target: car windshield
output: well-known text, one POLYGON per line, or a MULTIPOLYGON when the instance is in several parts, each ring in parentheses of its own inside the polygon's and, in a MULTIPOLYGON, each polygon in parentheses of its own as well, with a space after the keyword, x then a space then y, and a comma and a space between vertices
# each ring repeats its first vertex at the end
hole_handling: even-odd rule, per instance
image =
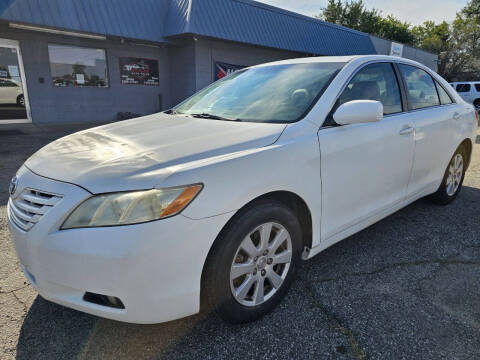
POLYGON ((257 67, 238 71, 216 82, 202 90, 173 109, 171 112, 210 119, 223 120, 282 123, 294 122, 303 118, 323 93, 345 63, 322 63, 309 63, 276 65, 257 67))

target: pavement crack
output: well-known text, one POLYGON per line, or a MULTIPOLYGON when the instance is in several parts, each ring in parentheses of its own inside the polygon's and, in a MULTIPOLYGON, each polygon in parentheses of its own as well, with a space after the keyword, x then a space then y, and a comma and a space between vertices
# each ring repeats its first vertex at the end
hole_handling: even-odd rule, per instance
POLYGON ((351 329, 350 329, 333 313, 326 308, 322 303, 318 301, 315 295, 314 291, 312 287, 312 282, 303 279, 306 288, 312 299, 314 306, 318 308, 327 318, 332 325, 333 329, 347 338, 350 348, 354 356, 358 360, 363 360, 367 359, 366 353, 359 343, 351 329))
POLYGON ((389 264, 378 268, 371 271, 364 271, 349 273, 344 273, 340 276, 328 278, 323 278, 312 280, 310 281, 316 283, 327 282, 331 282, 338 281, 350 276, 366 276, 375 275, 395 268, 402 267, 414 266, 433 265, 437 264, 442 266, 451 265, 469 265, 480 266, 480 262, 478 261, 462 260, 454 258, 450 258, 446 259, 441 259, 421 260, 417 261, 401 262, 389 264))
POLYGON ((22 289, 18 289, 14 291, 9 292, 15 297, 15 298, 23 307, 23 311, 22 318, 24 318, 28 312, 28 308, 27 304, 23 301, 17 296, 16 291, 18 291, 22 289))
POLYGON ((0 294, 14 294, 16 292, 26 288, 31 285, 29 284, 27 284, 23 286, 12 290, 6 291, 0 291, 0 294))

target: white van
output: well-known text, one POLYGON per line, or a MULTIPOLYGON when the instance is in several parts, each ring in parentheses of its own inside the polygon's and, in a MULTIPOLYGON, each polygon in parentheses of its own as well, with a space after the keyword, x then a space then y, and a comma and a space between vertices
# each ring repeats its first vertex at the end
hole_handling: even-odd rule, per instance
POLYGON ((480 81, 476 82, 455 82, 451 84, 465 101, 472 104, 476 107, 477 111, 480 111, 480 81))

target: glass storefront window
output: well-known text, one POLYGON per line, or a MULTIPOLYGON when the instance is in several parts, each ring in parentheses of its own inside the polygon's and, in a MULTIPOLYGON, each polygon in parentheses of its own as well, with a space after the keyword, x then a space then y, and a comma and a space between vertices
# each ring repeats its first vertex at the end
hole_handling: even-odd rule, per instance
POLYGON ((51 72, 53 85, 59 87, 67 87, 71 86, 78 87, 108 87, 108 79, 105 49, 99 49, 53 44, 49 44, 48 46, 51 72))
POLYGON ((18 49, 17 45, 11 45, 12 41, 0 39, 0 123, 6 120, 27 120, 28 118, 26 108, 26 96, 22 79, 18 49))

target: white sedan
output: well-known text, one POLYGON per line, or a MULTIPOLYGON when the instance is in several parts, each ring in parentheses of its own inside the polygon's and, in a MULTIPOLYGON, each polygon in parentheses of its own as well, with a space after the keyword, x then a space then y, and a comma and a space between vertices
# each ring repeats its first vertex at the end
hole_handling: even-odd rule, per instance
POLYGON ((25 100, 23 92, 23 88, 21 82, 12 79, 0 78, 0 104, 16 104, 20 106, 25 107, 25 100))
POLYGON ((8 215, 12 237, 25 275, 44 299, 99 316, 134 323, 158 323, 187 316, 205 309, 215 309, 225 319, 234 323, 256 320, 279 304, 303 261, 420 198, 428 196, 437 204, 448 204, 458 196, 470 158, 478 121, 473 106, 465 103, 444 79, 424 66, 402 58, 380 56, 308 58, 276 62, 240 70, 216 82, 169 111, 79 132, 51 143, 28 159, 11 182, 8 215))

